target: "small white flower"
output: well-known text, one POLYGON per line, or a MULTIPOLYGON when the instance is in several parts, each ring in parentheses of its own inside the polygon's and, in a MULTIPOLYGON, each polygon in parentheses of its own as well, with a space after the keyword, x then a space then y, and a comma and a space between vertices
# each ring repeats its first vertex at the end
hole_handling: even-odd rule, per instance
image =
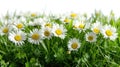
POLYGON ((102 24, 99 22, 97 22, 93 24, 91 28, 92 31, 96 34, 100 33, 100 32, 102 28, 102 24))
POLYGON ((13 29, 16 30, 20 30, 24 29, 24 23, 19 20, 15 22, 14 21, 13 29))
POLYGON ((42 27, 47 27, 52 28, 52 23, 48 22, 44 22, 42 25, 42 27))
POLYGON ((78 39, 74 38, 72 40, 71 38, 68 42, 68 47, 69 51, 71 51, 78 50, 79 49, 81 44, 78 39))
POLYGON ((14 45, 22 45, 26 39, 26 34, 24 32, 20 31, 15 31, 17 32, 13 32, 9 33, 8 39, 13 42, 16 44, 14 45))
POLYGON ((68 17, 63 17, 61 18, 60 19, 62 23, 63 21, 63 24, 69 24, 71 21, 72 20, 68 17))
POLYGON ((38 19, 34 19, 34 21, 31 21, 27 24, 30 26, 35 26, 39 25, 39 27, 42 23, 43 25, 43 19, 41 18, 36 18, 38 19))
POLYGON ((91 42, 96 42, 97 37, 95 33, 91 32, 89 33, 88 33, 85 35, 86 41, 91 42))
POLYGON ((72 18, 76 18, 77 17, 77 13, 71 13, 70 15, 72 18))
POLYGON ((52 37, 52 31, 51 33, 52 29, 48 27, 44 27, 44 29, 43 27, 41 31, 43 36, 43 37, 49 39, 52 37))
POLYGON ((0 27, 0 35, 2 36, 8 34, 9 34, 9 31, 10 33, 12 29, 10 25, 4 25, 0 27))
POLYGON ((55 24, 54 23, 52 30, 52 31, 54 35, 54 36, 59 37, 62 39, 64 39, 66 35, 67 30, 65 29, 63 25, 55 24))
POLYGON ((29 36, 28 41, 33 44, 39 44, 41 41, 43 37, 41 31, 42 30, 34 29, 32 32, 31 30, 29 36))
POLYGON ((73 29, 75 29, 79 31, 79 32, 84 31, 87 29, 89 29, 90 25, 90 23, 82 21, 78 21, 78 20, 74 22, 73 23, 73 29))
POLYGON ((115 40, 116 39, 118 34, 116 32, 116 28, 111 26, 112 25, 105 25, 103 29, 102 28, 101 32, 104 36, 104 38, 110 38, 110 40, 115 40))

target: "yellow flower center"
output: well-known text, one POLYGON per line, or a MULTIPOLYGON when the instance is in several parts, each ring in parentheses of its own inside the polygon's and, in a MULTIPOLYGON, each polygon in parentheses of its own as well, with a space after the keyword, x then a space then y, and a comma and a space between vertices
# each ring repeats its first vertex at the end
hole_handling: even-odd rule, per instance
POLYGON ((23 28, 23 24, 22 23, 18 23, 20 24, 17 24, 17 28, 19 29, 23 28))
POLYGON ((34 17, 38 15, 36 13, 32 13, 31 16, 34 17))
POLYGON ((3 30, 3 33, 8 33, 9 30, 6 26, 3 30))
POLYGON ((93 40, 93 36, 88 36, 88 40, 91 41, 93 40))
POLYGON ((71 16, 72 17, 74 18, 78 15, 76 13, 72 13, 71 16))
POLYGON ((94 28, 93 31, 93 32, 97 34, 101 31, 97 28, 94 28))
POLYGON ((85 25, 83 24, 81 24, 80 23, 79 28, 83 29, 85 25))
POLYGON ((62 30, 58 29, 54 32, 58 35, 61 35, 62 34, 62 30))
POLYGON ((46 23, 45 26, 46 27, 50 27, 51 29, 52 25, 50 23, 46 23))
POLYGON ((76 49, 78 47, 78 43, 72 43, 71 47, 74 49, 76 49))
POLYGON ((69 23, 71 21, 67 18, 65 18, 64 22, 69 23))
POLYGON ((40 36, 39 35, 38 33, 34 33, 32 36, 32 39, 37 40, 38 40, 40 36))
POLYGON ((49 36, 50 34, 50 32, 49 31, 45 31, 44 34, 45 36, 49 36))
POLYGON ((21 41, 22 39, 21 35, 17 35, 13 37, 15 38, 14 39, 17 41, 21 41))
POLYGON ((105 32, 107 36, 112 36, 112 31, 110 30, 106 30, 105 32))

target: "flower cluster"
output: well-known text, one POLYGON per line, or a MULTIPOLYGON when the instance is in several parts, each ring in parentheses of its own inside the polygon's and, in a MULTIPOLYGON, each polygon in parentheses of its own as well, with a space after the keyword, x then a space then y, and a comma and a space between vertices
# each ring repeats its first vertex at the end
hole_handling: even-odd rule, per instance
POLYGON ((13 18, 1 20, 0 32, 0 36, 5 37, 3 36, 7 36, 9 40, 10 41, 14 43, 16 45, 24 45, 26 41, 32 44, 40 44, 43 40, 47 39, 49 40, 53 38, 54 37, 60 38, 62 40, 66 39, 67 36, 68 40, 68 50, 70 51, 74 50, 78 50, 80 47, 82 43, 82 39, 78 37, 74 36, 74 35, 73 33, 78 32, 75 35, 77 35, 81 36, 82 38, 86 40, 86 42, 94 43, 99 39, 97 38, 105 39, 109 39, 113 41, 117 38, 117 32, 116 28, 112 26, 109 24, 103 24, 103 23, 99 21, 93 22, 88 21, 88 19, 84 19, 78 16, 74 13, 73 13, 69 16, 64 16, 64 19, 63 17, 53 18, 55 17, 50 18, 49 16, 40 17, 36 15, 38 14, 31 14, 30 16, 22 16, 22 14, 19 18, 16 16, 13 18), (59 24, 58 21, 61 22, 59 24), (57 21, 54 20, 59 20, 57 21), (29 17, 29 20, 28 18, 29 17), (71 31, 73 32, 70 32, 71 31))
POLYGON ((22 13, 16 14, 18 13, 10 14, 8 13, 0 18, 0 66, 5 67, 20 67, 18 66, 25 67, 48 67, 46 66, 53 67, 103 67, 119 67, 120 63, 119 58, 120 60, 120 44, 120 30, 120 18, 116 19, 113 15, 113 14, 109 16, 106 16, 99 12, 96 12, 89 17, 85 14, 81 14, 73 13, 65 15, 51 15, 53 14, 48 15, 36 13, 32 13, 26 12, 28 13, 22 13))

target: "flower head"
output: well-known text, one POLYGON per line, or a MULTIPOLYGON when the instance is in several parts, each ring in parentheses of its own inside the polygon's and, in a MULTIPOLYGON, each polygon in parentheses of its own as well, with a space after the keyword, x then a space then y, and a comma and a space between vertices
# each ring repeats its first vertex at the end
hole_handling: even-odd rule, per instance
POLYGON ((68 42, 68 49, 71 51, 78 50, 79 49, 81 44, 78 39, 74 38, 72 40, 71 38, 68 42))
POLYGON ((105 25, 101 32, 104 36, 104 38, 110 38, 110 40, 115 40, 117 37, 116 28, 111 26, 112 25, 105 25))
POLYGON ((85 35, 86 41, 91 42, 95 42, 97 38, 96 34, 92 32, 91 32, 89 33, 88 33, 85 35))
POLYGON ((49 39, 52 37, 52 31, 51 33, 52 29, 48 27, 44 27, 44 29, 43 27, 41 31, 43 36, 43 37, 49 39))
POLYGON ((21 31, 15 31, 17 32, 13 32, 9 33, 8 39, 13 42, 17 45, 22 45, 26 39, 26 33, 25 33, 21 31))
POLYGON ((3 35, 9 34, 9 31, 10 33, 12 29, 10 25, 4 25, 0 27, 0 33, 1 37, 3 35))
POLYGON ((93 24, 91 28, 92 31, 96 34, 100 33, 102 26, 103 25, 99 22, 97 22, 93 24))
POLYGON ((55 24, 54 23, 52 31, 54 35, 54 36, 59 37, 63 39, 65 38, 67 30, 65 29, 63 25, 55 24))
POLYGON ((33 44, 39 44, 43 38, 41 31, 42 30, 34 29, 31 31, 30 32, 29 36, 28 41, 33 44))

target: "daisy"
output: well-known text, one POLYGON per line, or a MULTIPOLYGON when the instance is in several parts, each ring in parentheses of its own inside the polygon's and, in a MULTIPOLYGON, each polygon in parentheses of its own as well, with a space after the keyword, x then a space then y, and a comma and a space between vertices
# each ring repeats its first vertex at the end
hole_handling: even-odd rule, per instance
POLYGON ((70 19, 66 18, 65 17, 64 22, 69 23, 70 21, 70 19))
POLYGON ((29 36, 28 41, 33 44, 39 44, 41 41, 43 37, 41 31, 37 29, 33 29, 33 31, 30 31, 30 32, 29 36))
POLYGON ((38 15, 35 13, 31 13, 31 17, 36 17, 38 15))
POLYGON ((77 14, 76 13, 72 13, 69 15, 73 18, 76 18, 77 16, 77 14))
POLYGON ((100 33, 102 26, 103 25, 99 22, 97 22, 93 24, 91 28, 92 31, 96 34, 100 33))
POLYGON ((52 31, 51 33, 52 29, 48 27, 44 27, 44 29, 43 27, 41 31, 43 36, 43 37, 49 39, 52 37, 52 31))
POLYGON ((74 38, 72 40, 71 38, 68 42, 68 50, 71 51, 78 50, 79 49, 81 44, 78 39, 74 38))
POLYGON ((0 27, 0 35, 2 36, 6 34, 10 34, 8 33, 11 32, 12 29, 10 25, 4 25, 0 27))
POLYGON ((24 29, 24 26, 23 21, 22 23, 19 19, 18 21, 15 21, 13 27, 14 30, 20 30, 24 29))
POLYGON ((54 36, 59 37, 62 39, 64 39, 66 35, 67 30, 65 29, 63 25, 55 24, 54 23, 52 31, 54 35, 54 36))
POLYGON ((60 19, 61 21, 62 22, 64 23, 62 24, 67 24, 71 22, 71 19, 67 17, 64 17, 60 19))
POLYGON ((86 41, 91 42, 95 42, 97 38, 96 34, 92 32, 91 32, 89 33, 88 33, 85 35, 86 41))
POLYGON ((26 39, 26 34, 24 32, 20 31, 15 31, 17 32, 13 32, 9 33, 8 39, 13 42, 17 45, 22 45, 26 39))
POLYGON ((79 31, 79 32, 84 31, 87 29, 89 29, 90 25, 91 24, 86 22, 80 21, 76 21, 74 22, 73 23, 73 29, 75 29, 79 31))
POLYGON ((104 38, 110 38, 110 40, 115 40, 116 39, 118 34, 116 32, 116 28, 111 26, 112 25, 105 25, 103 29, 102 28, 101 32, 104 36, 104 38))
POLYGON ((31 21, 27 24, 30 26, 34 26, 41 25, 43 23, 43 19, 41 18, 37 19, 39 18, 35 19, 34 21, 31 21))
POLYGON ((52 23, 50 22, 45 21, 40 25, 44 28, 45 27, 52 28, 52 23))

